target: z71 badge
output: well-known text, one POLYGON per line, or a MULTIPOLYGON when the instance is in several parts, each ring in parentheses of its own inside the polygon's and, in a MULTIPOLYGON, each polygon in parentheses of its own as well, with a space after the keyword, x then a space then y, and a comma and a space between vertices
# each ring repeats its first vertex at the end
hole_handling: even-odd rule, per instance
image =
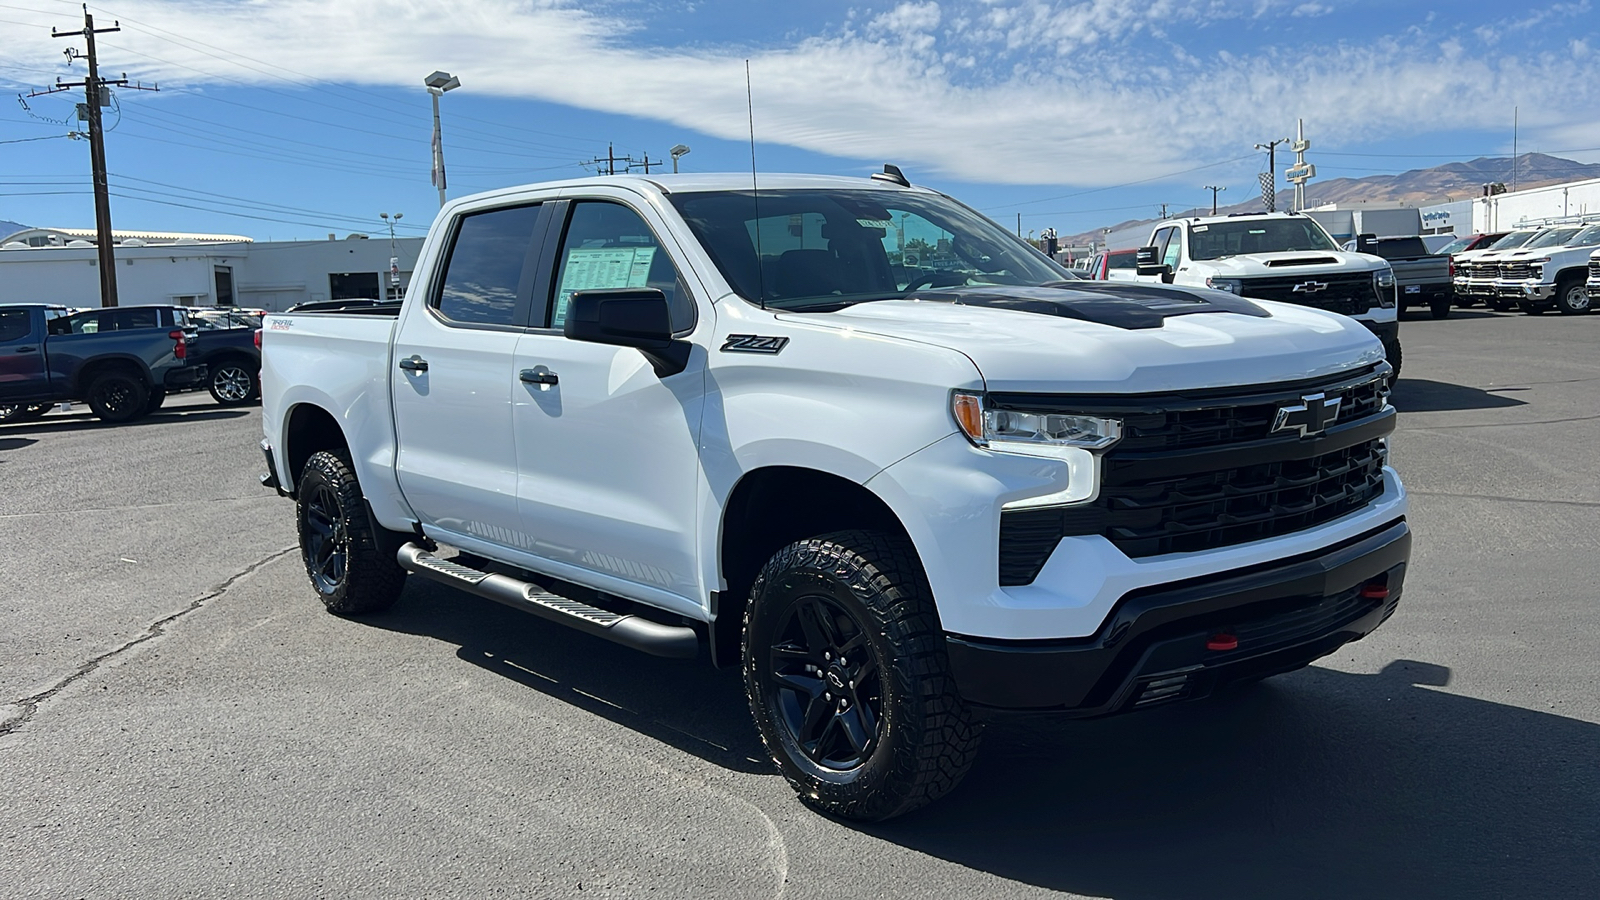
POLYGON ((746 334, 734 334, 728 336, 725 342, 720 349, 725 352, 741 352, 775 354, 780 353, 790 340, 787 336, 765 336, 746 334))

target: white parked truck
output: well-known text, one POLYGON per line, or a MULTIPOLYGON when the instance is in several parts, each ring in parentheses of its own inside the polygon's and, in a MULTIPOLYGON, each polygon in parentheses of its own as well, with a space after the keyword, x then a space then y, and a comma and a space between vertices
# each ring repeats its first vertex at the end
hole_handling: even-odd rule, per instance
POLYGON ((1587 314, 1590 310, 1590 299, 1585 285, 1590 255, 1600 244, 1600 223, 1581 226, 1566 226, 1551 231, 1563 237, 1544 243, 1537 239, 1520 249, 1503 252, 1494 257, 1498 271, 1494 281, 1496 297, 1501 304, 1515 304, 1529 314, 1540 314, 1553 307, 1564 314, 1587 314))
POLYGON ((1320 224, 1310 216, 1290 213, 1261 213, 1172 219, 1155 224, 1148 246, 1141 249, 1140 277, 1170 284, 1212 287, 1246 297, 1302 305, 1350 316, 1363 324, 1379 338, 1397 377, 1402 365, 1395 276, 1387 261, 1375 255, 1340 250, 1320 224))
POLYGON ((973 762, 983 718, 1015 712, 1098 717, 1207 695, 1223 684, 1293 670, 1375 630, 1396 609, 1410 552, 1406 494, 1388 461, 1390 367, 1370 330, 1343 316, 1204 289, 1080 281, 990 220, 888 168, 873 179, 767 175, 753 192, 748 174, 605 177, 512 188, 449 202, 434 221, 403 304, 266 317, 263 338, 265 484, 294 498, 304 565, 317 596, 338 615, 373 614, 396 602, 409 572, 650 653, 740 668, 757 729, 777 766, 805 802, 840 816, 881 820, 948 792, 973 762))

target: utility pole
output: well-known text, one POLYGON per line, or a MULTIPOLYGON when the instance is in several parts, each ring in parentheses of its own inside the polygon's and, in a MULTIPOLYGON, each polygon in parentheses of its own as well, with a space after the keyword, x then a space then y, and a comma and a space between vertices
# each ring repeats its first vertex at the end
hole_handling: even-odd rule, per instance
POLYGON ((1518 125, 1519 107, 1514 106, 1513 149, 1513 160, 1512 185, 1511 189, 1515 193, 1517 189, 1518 165, 1518 125))
POLYGON ((1204 189, 1212 191, 1213 195, 1212 215, 1216 215, 1218 211, 1218 206, 1217 197, 1219 191, 1227 189, 1225 186, 1204 186, 1204 189))
POLYGON ((1168 203, 1164 202, 1161 205, 1160 218, 1164 220, 1168 217, 1168 203))
MULTIPOLYGON (((629 168, 638 163, 629 157, 615 157, 614 152, 614 145, 608 141, 608 154, 605 158, 596 157, 579 164, 587 166, 591 165, 598 166, 604 162, 606 168, 602 173, 597 169, 597 174, 616 175, 616 163, 624 163, 624 173, 629 168)), ((659 160, 653 163, 659 165, 659 160)))
POLYGON ((100 79, 95 34, 121 31, 117 21, 112 28, 95 29, 92 16, 84 5, 84 26, 81 31, 59 32, 52 28, 52 38, 84 36, 88 52, 81 54, 69 47, 65 52, 69 64, 77 59, 85 59, 88 67, 88 76, 81 82, 63 82, 58 78, 53 88, 32 92, 27 96, 32 97, 64 92, 82 87, 85 93, 84 116, 88 124, 96 222, 98 262, 102 307, 116 307, 118 303, 114 252, 109 200, 109 188, 105 156, 102 105, 109 105, 109 94, 105 89, 111 86, 124 86, 139 90, 159 90, 156 86, 130 85, 125 76, 114 80, 100 79))
POLYGON ((1017 213, 1017 217, 1016 234, 1018 238, 1021 238, 1021 213, 1017 213))
POLYGON ((635 164, 642 166, 645 174, 648 175, 650 171, 650 166, 654 165, 658 166, 662 165, 662 161, 658 160, 651 161, 647 152, 644 159, 636 163, 630 160, 627 167, 627 171, 631 171, 635 164))
POLYGON ((1268 207, 1267 212, 1276 212, 1275 197, 1276 171, 1275 166, 1275 149, 1277 145, 1290 142, 1289 138, 1270 140, 1267 144, 1258 143, 1253 146, 1256 150, 1266 149, 1269 154, 1269 162, 1268 175, 1262 178, 1263 194, 1263 199, 1268 207))

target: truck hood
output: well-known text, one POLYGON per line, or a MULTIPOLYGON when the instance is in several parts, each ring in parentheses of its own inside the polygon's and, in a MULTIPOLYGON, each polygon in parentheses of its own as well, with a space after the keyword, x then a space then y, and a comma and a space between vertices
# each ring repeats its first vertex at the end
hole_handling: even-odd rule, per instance
POLYGON ((1222 277, 1263 277, 1270 276, 1291 277, 1302 274, 1318 274, 1383 269, 1387 264, 1385 260, 1373 255, 1342 251, 1291 251, 1287 252, 1244 254, 1209 260, 1197 260, 1191 263, 1191 271, 1209 270, 1222 277))
POLYGON ((972 359, 990 390, 1045 392, 1136 393, 1271 383, 1312 378, 1375 363, 1384 357, 1381 343, 1355 320, 1301 306, 1243 299, 1224 292, 1101 282, 1057 288, 993 287, 918 292, 905 299, 860 303, 832 313, 781 313, 779 318, 946 347, 972 359))

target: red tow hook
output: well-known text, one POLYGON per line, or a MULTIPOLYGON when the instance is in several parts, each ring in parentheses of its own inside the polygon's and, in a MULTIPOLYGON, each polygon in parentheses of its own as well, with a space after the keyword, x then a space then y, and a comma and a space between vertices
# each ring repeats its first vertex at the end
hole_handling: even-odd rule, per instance
POLYGON ((1206 648, 1211 651, 1228 651, 1236 649, 1239 645, 1238 637, 1229 633, 1218 633, 1211 636, 1207 641, 1206 648))

